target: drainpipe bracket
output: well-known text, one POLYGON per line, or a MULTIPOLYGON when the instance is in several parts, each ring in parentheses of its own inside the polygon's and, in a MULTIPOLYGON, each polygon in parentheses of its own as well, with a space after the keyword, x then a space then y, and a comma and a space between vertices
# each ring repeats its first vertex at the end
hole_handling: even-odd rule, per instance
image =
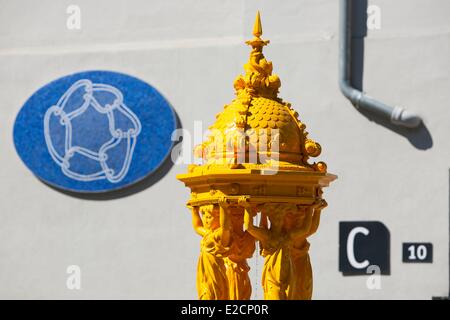
POLYGON ((392 110, 390 119, 392 123, 397 124, 401 124, 401 119, 402 113, 406 110, 403 108, 398 106, 394 106, 393 110, 392 110))

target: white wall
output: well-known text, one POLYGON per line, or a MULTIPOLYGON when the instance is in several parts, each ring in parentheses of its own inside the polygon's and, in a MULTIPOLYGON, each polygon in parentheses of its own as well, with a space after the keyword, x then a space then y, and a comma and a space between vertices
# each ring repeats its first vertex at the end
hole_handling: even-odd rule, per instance
MULTIPOLYGON (((114 70, 134 75, 155 86, 173 104, 185 129, 192 129, 194 120, 211 123, 216 113, 233 98, 232 80, 241 72, 250 50, 242 42, 250 37, 256 9, 261 10, 265 38, 272 41, 265 51, 282 81, 281 96, 298 110, 312 137, 321 143, 323 150, 321 158, 340 179, 324 192, 329 205, 324 213, 320 230, 312 239, 311 253, 315 276, 315 299, 400 298, 427 299, 448 294, 449 209, 450 99, 450 2, 445 0, 372 0, 382 11, 382 29, 369 32, 366 44, 364 89, 371 95, 392 104, 404 106, 422 114, 432 139, 432 147, 422 133, 397 133, 365 118, 340 94, 337 83, 338 27, 338 0, 241 1, 174 1, 0 0, 0 266, 0 298, 196 298, 195 273, 199 239, 191 229, 190 216, 184 206, 189 192, 174 176, 186 171, 186 166, 174 166, 166 176, 150 188, 128 197, 106 201, 84 200, 64 195, 45 186, 27 170, 15 152, 12 137, 13 120, 26 99, 39 88, 54 79, 75 72, 94 69, 114 70), (367 290, 365 277, 344 277, 338 271, 338 222, 347 220, 379 220, 386 224, 391 233, 391 275, 382 277, 382 290, 367 290), (401 259, 401 242, 433 242, 435 259, 432 264, 402 264, 401 259), (82 271, 82 291, 68 290, 66 286, 66 266, 78 264, 82 271), (69 4, 80 5, 82 17, 81 31, 66 29, 66 9, 69 4)), ((260 257, 257 262, 260 273, 263 262, 260 257)), ((254 269, 252 276, 257 283, 259 278, 254 269)))

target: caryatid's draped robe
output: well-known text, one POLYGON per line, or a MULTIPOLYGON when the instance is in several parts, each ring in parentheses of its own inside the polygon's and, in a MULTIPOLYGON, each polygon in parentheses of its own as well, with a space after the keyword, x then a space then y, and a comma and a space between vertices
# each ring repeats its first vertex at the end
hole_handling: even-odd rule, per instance
POLYGON ((229 289, 229 298, 232 300, 249 300, 251 296, 252 290, 250 279, 248 273, 250 269, 247 263, 247 259, 252 257, 255 249, 255 239, 247 231, 243 231, 243 219, 244 209, 241 207, 232 207, 228 210, 231 216, 232 226, 231 241, 229 253, 225 260, 226 270, 226 274, 228 279, 229 289))

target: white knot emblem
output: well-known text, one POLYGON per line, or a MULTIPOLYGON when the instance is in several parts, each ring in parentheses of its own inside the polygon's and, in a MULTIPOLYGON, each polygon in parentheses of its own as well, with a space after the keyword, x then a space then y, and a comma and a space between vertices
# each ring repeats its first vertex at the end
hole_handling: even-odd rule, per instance
POLYGON ((44 134, 47 147, 52 158, 66 176, 79 181, 91 181, 105 179, 112 183, 120 182, 126 175, 132 161, 133 154, 141 128, 141 124, 138 118, 124 103, 122 93, 116 88, 110 85, 93 83, 89 80, 83 79, 74 83, 62 96, 57 103, 46 111, 44 118, 44 134))

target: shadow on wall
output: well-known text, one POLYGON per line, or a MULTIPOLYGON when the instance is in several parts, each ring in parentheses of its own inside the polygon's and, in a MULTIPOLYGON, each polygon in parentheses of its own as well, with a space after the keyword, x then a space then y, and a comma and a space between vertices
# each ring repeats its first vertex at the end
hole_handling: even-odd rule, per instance
MULTIPOLYGON (((60 189, 48 184, 42 180, 39 180, 52 189, 56 191, 72 197, 88 200, 111 200, 126 197, 142 191, 150 187, 156 183, 166 175, 171 169, 174 163, 171 157, 171 152, 176 145, 182 141, 175 141, 168 155, 162 164, 152 173, 148 176, 134 184, 131 185, 124 188, 108 192, 100 193, 78 193, 60 189)), ((173 109, 176 119, 176 125, 177 129, 182 128, 182 124, 180 119, 178 115, 174 109, 173 109)))
MULTIPOLYGON (((368 0, 352 0, 352 25, 352 35, 351 62, 352 66, 351 83, 357 89, 363 91, 364 56, 364 39, 367 35, 367 14, 368 0)), ((422 122, 419 127, 412 129, 395 125, 386 120, 380 118, 369 112, 366 112, 360 109, 357 109, 360 113, 370 120, 404 137, 416 148, 420 150, 425 150, 431 148, 433 145, 432 137, 427 127, 422 122)))

